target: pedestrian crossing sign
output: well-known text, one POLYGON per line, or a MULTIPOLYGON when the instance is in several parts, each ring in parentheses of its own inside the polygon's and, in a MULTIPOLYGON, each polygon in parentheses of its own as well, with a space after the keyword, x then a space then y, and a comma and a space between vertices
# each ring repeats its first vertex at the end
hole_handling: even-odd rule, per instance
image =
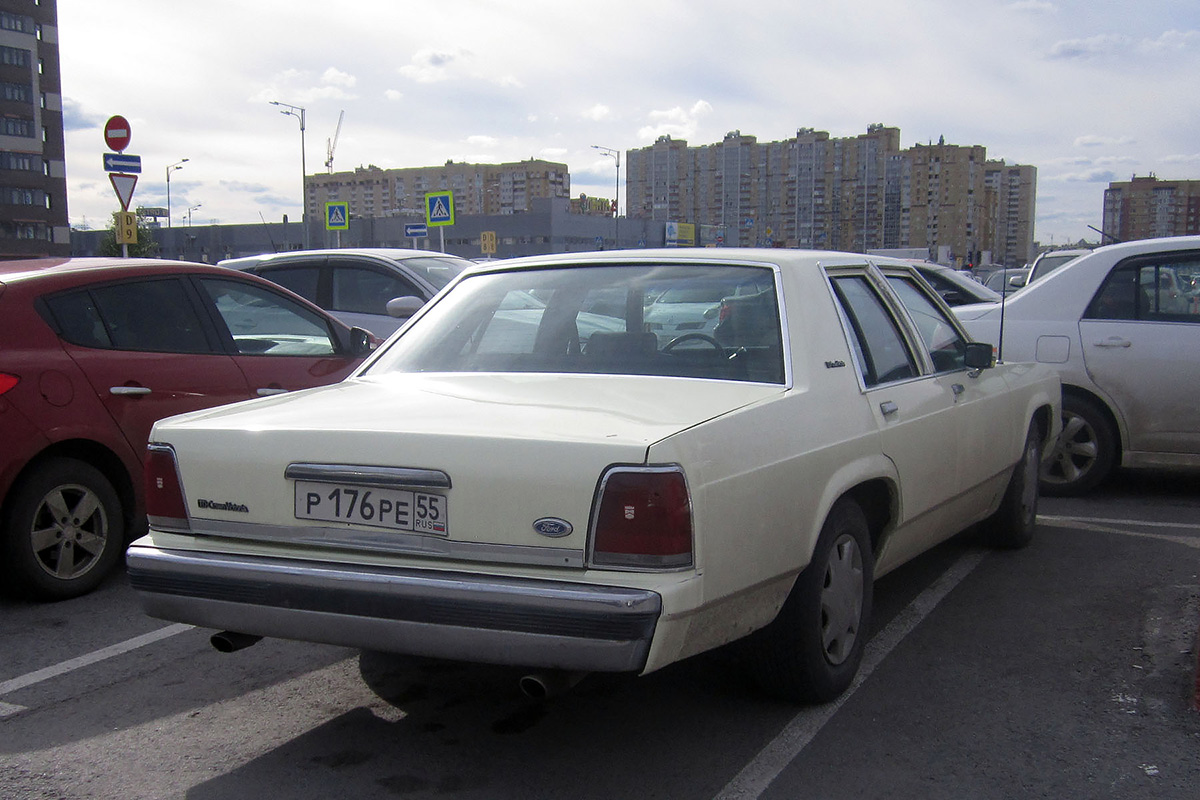
POLYGON ((454 226, 454 207, 452 190, 425 193, 425 202, 426 222, 428 226, 454 226))
POLYGON ((325 205, 325 226, 326 230, 348 230, 349 226, 349 206, 348 202, 327 202, 325 205))

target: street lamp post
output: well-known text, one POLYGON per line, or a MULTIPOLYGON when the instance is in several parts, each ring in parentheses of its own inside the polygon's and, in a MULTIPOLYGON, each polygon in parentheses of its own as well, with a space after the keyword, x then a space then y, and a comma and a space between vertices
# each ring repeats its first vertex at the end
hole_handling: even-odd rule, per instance
POLYGON ((187 217, 187 226, 190 228, 192 224, 192 212, 202 207, 202 204, 197 204, 188 208, 187 217))
POLYGON ((171 202, 170 187, 171 173, 176 170, 184 168, 181 166, 190 159, 185 158, 180 161, 166 167, 166 183, 167 205, 167 210, 168 228, 171 228, 171 202))
POLYGON ((603 155, 614 158, 616 167, 616 180, 614 198, 614 247, 619 249, 619 197, 620 151, 607 147, 592 145, 591 147, 600 151, 603 155))
POLYGON ((305 249, 310 249, 310 240, 307 222, 306 167, 305 142, 305 108, 275 101, 270 101, 271 104, 279 107, 282 114, 298 117, 299 122, 301 139, 302 173, 301 191, 302 213, 302 224, 304 245, 305 249))

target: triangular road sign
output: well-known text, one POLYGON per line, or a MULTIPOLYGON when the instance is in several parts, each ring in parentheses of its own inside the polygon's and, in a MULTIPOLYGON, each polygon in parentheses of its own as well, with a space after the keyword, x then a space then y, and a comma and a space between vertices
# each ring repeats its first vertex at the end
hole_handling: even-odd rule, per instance
POLYGON ((122 211, 127 211, 139 176, 134 174, 116 173, 109 173, 110 181, 116 193, 120 203, 122 211))

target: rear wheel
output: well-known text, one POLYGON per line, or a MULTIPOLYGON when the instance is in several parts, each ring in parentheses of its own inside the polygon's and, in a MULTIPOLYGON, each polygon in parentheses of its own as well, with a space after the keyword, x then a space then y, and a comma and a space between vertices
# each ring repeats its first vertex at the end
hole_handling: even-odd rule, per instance
POLYGON ((823 527, 810 563, 800 574, 776 619, 750 639, 750 668, 758 683, 771 695, 797 702, 816 703, 832 701, 848 688, 857 674, 869 630, 873 590, 873 554, 867 520, 858 504, 846 497, 833 506, 823 527))
POLYGON ((55 600, 78 596, 94 589, 118 561, 124 545, 123 511, 119 498, 110 481, 96 468, 75 459, 57 458, 40 465, 13 487, 7 512, 0 524, 0 564, 8 583, 19 593, 36 599, 55 600))
POLYGON ((1040 479, 1042 492, 1048 495, 1061 496, 1079 495, 1091 490, 1110 473, 1116 460, 1117 434, 1112 424, 1096 402, 1090 399, 1064 393, 1062 401, 1062 433, 1056 441, 1051 457, 1042 468, 1040 479))
POLYGON ((1028 430, 1022 454, 1014 469, 1004 496, 998 509, 984 524, 992 544, 997 547, 1016 549, 1024 547, 1032 541, 1036 521, 1039 493, 1039 471, 1042 449, 1041 434, 1036 424, 1032 424, 1028 430))

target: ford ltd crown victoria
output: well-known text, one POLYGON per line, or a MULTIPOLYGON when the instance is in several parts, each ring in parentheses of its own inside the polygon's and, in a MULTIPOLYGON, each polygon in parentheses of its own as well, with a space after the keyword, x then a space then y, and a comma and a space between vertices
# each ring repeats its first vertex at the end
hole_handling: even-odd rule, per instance
POLYGON ((766 692, 793 701, 828 701, 847 689, 858 668, 870 627, 874 579, 977 522, 999 547, 1020 547, 1033 535, 1041 454, 1059 433, 1059 381, 1051 368, 1032 364, 994 364, 991 343, 971 343, 941 299, 907 262, 828 252, 725 249, 572 254, 501 262, 468 270, 347 379, 337 385, 174 417, 156 424, 145 460, 149 530, 126 554, 132 583, 151 616, 217 629, 213 644, 228 651, 267 636, 442 658, 514 665, 547 676, 593 671, 644 673, 731 642, 766 692), (690 330, 665 341, 644 320, 656 299, 705 291, 714 284, 732 287, 706 331, 690 330), (603 311, 607 325, 579 322, 603 311))

